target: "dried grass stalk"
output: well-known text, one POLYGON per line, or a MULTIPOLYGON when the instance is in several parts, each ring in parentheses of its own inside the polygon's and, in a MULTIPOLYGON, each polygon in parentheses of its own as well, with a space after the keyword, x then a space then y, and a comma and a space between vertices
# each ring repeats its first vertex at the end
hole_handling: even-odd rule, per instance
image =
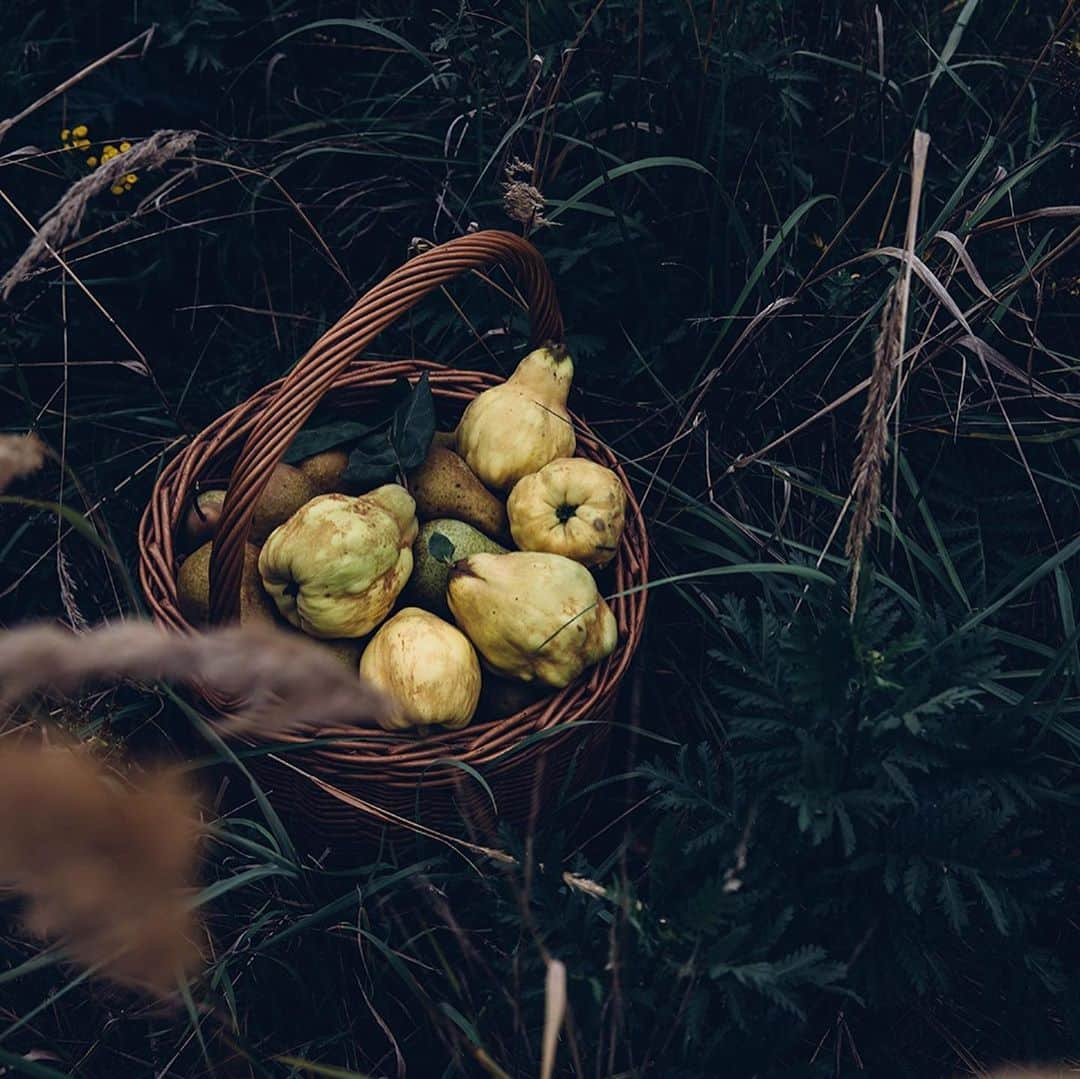
POLYGON ((547 972, 545 984, 545 1013, 542 1040, 541 1079, 550 1079, 554 1076, 559 1034, 565 1019, 567 1003, 567 992, 566 987, 567 977, 565 964, 558 959, 550 958, 547 962, 547 972))
POLYGON ((44 445, 35 434, 25 435, 0 435, 0 493, 12 482, 40 470, 44 463, 46 453, 44 445))
POLYGON ((895 285, 890 288, 882 313, 880 331, 875 343, 873 371, 859 427, 860 446, 853 469, 852 488, 854 508, 846 544, 846 552, 851 562, 850 603, 852 615, 857 607, 859 574, 864 546, 877 518, 881 501, 881 476, 887 453, 887 418, 894 377, 902 347, 903 334, 899 314, 901 310, 895 285))
POLYGON ((111 679, 175 679, 210 688, 244 703, 239 711, 218 721, 227 734, 254 732, 266 734, 289 730, 347 726, 375 726, 390 715, 387 699, 320 646, 300 636, 265 626, 232 626, 196 634, 172 633, 146 622, 131 621, 105 625, 77 634, 54 624, 35 624, 0 635, 0 703, 12 704, 36 691, 72 692, 88 681, 111 679))
POLYGON ((858 583, 865 544, 877 519, 881 503, 881 475, 888 453, 888 415, 894 387, 904 352, 912 273, 911 258, 914 254, 919 207, 930 135, 916 130, 913 142, 910 196, 905 241, 905 264, 897 280, 890 289, 883 308, 879 334, 875 343, 873 368, 859 428, 860 446, 852 472, 852 499, 854 507, 845 549, 851 564, 850 591, 850 611, 854 619, 858 600, 858 583))
POLYGON ((103 192, 109 190, 129 173, 154 170, 191 148, 196 138, 196 131, 161 130, 117 155, 71 186, 60 200, 43 216, 40 227, 24 252, 12 267, 0 280, 0 290, 5 300, 19 282, 24 280, 39 266, 53 257, 78 230, 91 200, 103 192))
POLYGON ((172 773, 149 774, 138 791, 118 786, 91 757, 70 750, 10 742, 0 747, 0 868, 0 881, 25 896, 24 925, 36 937, 59 940, 76 963, 96 968, 119 983, 164 996, 175 987, 177 977, 191 974, 200 962, 199 927, 187 895, 195 873, 199 844, 197 802, 172 773))

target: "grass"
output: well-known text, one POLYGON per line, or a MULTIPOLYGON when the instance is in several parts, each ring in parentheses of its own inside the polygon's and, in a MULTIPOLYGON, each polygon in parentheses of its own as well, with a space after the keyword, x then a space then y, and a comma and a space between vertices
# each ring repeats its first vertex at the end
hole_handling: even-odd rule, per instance
MULTIPOLYGON (((161 757, 184 757, 205 792, 209 836, 194 906, 205 916, 207 964, 169 1009, 108 985, 7 927, 0 940, 0 1064, 25 1075, 540 1075, 549 959, 566 963, 566 1016, 554 1074, 612 1076, 982 1074, 1003 1060, 1063 1060, 1077 1041, 1077 939, 1065 912, 1077 886, 1077 494, 1075 149, 1080 61, 1074 5, 965 3, 873 6, 608 0, 517 5, 262 4, 257 12, 202 0, 188 6, 142 3, 122 13, 13 3, 3 13, 0 159, 5 270, 25 251, 42 216, 91 170, 58 135, 86 123, 93 149, 170 130, 198 132, 192 149, 144 169, 122 196, 103 190, 6 300, 0 367, 6 431, 36 430, 54 455, 44 472, 5 495, 0 550, 5 625, 45 616, 78 625, 141 611, 134 532, 157 472, 194 432, 288 368, 349 304, 406 257, 414 238, 438 243, 476 225, 523 230, 503 207, 507 166, 528 162, 549 224, 530 233, 554 272, 578 369, 574 405, 621 456, 648 516, 655 566, 646 642, 621 698, 610 761, 591 802, 571 784, 534 834, 499 833, 508 862, 418 839, 333 864, 296 843, 236 753, 169 688, 99 686, 46 716, 89 738, 119 774, 161 757), (870 514, 857 611, 847 609, 849 528, 859 425, 883 309, 902 269, 913 132, 931 135, 918 219, 903 358, 886 401, 880 514, 870 514)), ((420 305, 377 341, 375 356, 416 355, 506 374, 521 354, 526 326, 502 283, 469 278, 420 305)))

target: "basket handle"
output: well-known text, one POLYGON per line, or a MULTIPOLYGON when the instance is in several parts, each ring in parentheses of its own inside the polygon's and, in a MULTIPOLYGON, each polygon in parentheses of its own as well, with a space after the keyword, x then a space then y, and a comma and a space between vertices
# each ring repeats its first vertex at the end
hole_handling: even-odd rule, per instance
POLYGON ((244 550, 251 528, 254 509, 272 473, 296 435, 342 371, 381 332, 428 293, 463 272, 494 264, 515 270, 528 302, 533 344, 563 340, 563 323, 551 276, 540 253, 531 243, 516 234, 497 230, 487 230, 459 237, 421 253, 398 268, 358 300, 302 357, 253 426, 233 468, 212 550, 210 569, 210 622, 231 622, 239 616, 239 592, 244 550))

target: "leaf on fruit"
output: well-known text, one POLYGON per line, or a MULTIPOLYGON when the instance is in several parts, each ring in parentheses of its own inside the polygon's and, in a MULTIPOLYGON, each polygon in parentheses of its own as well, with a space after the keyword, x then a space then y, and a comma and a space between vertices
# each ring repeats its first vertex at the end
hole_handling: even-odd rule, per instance
POLYGON ((392 481, 396 478, 398 470, 398 460, 397 455, 385 431, 369 434, 351 451, 347 468, 342 475, 343 482, 351 488, 366 491, 392 481))
POLYGON ((334 405, 320 405, 312 417, 315 422, 298 433, 283 458, 286 463, 295 463, 315 454, 352 443, 384 431, 399 410, 408 404, 414 393, 408 380, 402 377, 395 380, 391 387, 382 394, 377 405, 363 409, 364 419, 344 419, 334 416, 334 405))
POLYGON ((311 456, 356 440, 372 432, 371 424, 350 420, 340 420, 335 422, 299 431, 283 458, 284 462, 292 464, 311 456))
POLYGON ((435 560, 448 565, 453 564, 455 549, 453 544, 443 533, 435 532, 428 539, 428 551, 435 560))
POLYGON ((404 377, 395 381, 371 423, 343 420, 328 423, 300 432, 284 458, 291 462, 348 442, 352 445, 348 465, 342 476, 343 482, 351 488, 365 491, 395 480, 399 473, 417 467, 427 455, 435 430, 434 403, 426 371, 412 387, 404 377))

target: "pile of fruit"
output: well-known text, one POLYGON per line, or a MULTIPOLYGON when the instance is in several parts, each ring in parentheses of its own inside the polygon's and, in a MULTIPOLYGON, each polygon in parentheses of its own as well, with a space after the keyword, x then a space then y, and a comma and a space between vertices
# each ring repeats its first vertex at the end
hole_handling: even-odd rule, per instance
MULTIPOLYGON (((573 375, 573 361, 563 348, 547 345, 528 354, 508 380, 471 400, 453 433, 435 432, 433 405, 429 429, 408 450, 394 450, 396 481, 356 494, 357 478, 377 476, 379 471, 355 467, 356 450, 348 445, 349 424, 339 424, 319 442, 321 451, 277 467, 255 510, 241 581, 240 620, 282 622, 322 642, 362 675, 383 689, 395 704, 387 729, 462 729, 478 714, 488 719, 509 715, 554 689, 564 687, 613 651, 619 639, 615 619, 599 591, 593 574, 612 562, 622 535, 625 515, 625 489, 614 471, 575 455, 576 441, 566 404, 573 375)), ((209 556, 226 491, 208 489, 199 493, 183 525, 190 553, 178 571, 178 597, 184 616, 195 624, 209 617, 209 556)))

